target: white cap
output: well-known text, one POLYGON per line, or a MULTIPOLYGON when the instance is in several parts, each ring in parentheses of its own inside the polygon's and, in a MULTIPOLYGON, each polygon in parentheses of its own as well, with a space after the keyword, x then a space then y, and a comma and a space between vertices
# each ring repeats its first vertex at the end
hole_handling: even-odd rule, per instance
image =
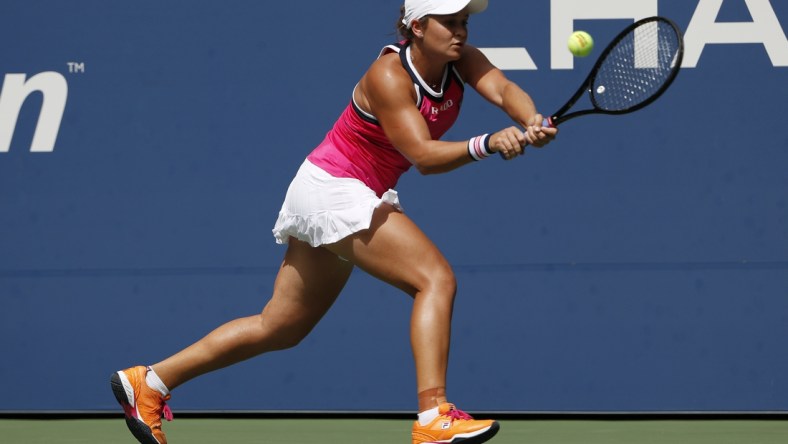
POLYGON ((402 22, 407 28, 411 28, 411 23, 415 20, 419 20, 428 15, 448 15, 456 13, 462 10, 467 6, 470 14, 478 13, 483 11, 487 8, 488 0, 404 0, 405 13, 402 22))

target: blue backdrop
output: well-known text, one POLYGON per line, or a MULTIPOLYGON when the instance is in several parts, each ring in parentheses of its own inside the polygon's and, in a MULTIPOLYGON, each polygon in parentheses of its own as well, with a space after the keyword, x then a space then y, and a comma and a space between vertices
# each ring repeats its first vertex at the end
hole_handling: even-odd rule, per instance
MULTIPOLYGON (((449 382, 452 399, 471 411, 788 411, 788 128, 784 121, 788 87, 788 2, 760 0, 543 0, 537 1, 491 0, 488 11, 471 19, 471 42, 482 48, 520 48, 521 57, 496 60, 523 65, 505 73, 529 91, 545 114, 560 106, 587 73, 595 57, 567 61, 559 49, 566 36, 551 34, 567 24, 592 32, 601 47, 634 16, 616 17, 651 10, 674 19, 686 31, 690 62, 669 92, 652 107, 625 117, 592 117, 566 123, 556 143, 509 163, 494 158, 439 177, 406 173, 398 187, 406 211, 438 244, 455 267, 459 281, 449 382), (602 17, 574 17, 588 4, 602 17)), ((392 41, 399 3, 393 0, 326 2, 186 1, 6 0, 0 8, 0 80, 4 80, 0 112, 0 196, 0 410, 116 410, 107 379, 113 370, 163 359, 229 319, 258 312, 268 298, 284 248, 275 244, 270 232, 290 177, 348 102, 352 88, 382 46, 392 41)), ((357 271, 333 310, 298 348, 260 357, 192 381, 175 392, 171 405, 176 410, 414 410, 415 386, 408 334, 410 299, 357 271)), ((460 140, 510 124, 502 113, 469 92, 460 121, 445 138, 460 140)))

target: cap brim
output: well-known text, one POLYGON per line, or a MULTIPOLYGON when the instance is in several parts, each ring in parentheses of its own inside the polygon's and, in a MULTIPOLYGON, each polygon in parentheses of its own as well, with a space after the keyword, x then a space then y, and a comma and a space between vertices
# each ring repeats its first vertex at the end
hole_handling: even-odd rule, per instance
POLYGON ((457 13, 467 7, 470 14, 478 13, 484 11, 488 5, 488 0, 456 0, 452 1, 446 1, 430 13, 436 15, 448 15, 457 13))

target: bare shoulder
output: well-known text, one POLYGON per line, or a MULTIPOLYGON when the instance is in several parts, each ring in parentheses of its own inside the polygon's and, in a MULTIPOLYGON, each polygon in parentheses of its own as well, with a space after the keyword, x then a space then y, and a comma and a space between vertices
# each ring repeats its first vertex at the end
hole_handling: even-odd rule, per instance
POLYGON ((399 99, 415 100, 415 92, 409 75, 402 65, 398 53, 388 53, 374 61, 360 81, 356 99, 363 108, 368 111, 373 111, 371 104, 399 99))
POLYGON ((457 61, 455 65, 460 75, 464 81, 478 91, 483 87, 482 83, 483 79, 492 79, 496 81, 500 81, 504 80, 504 76, 502 72, 492 64, 484 53, 476 47, 467 44, 463 49, 462 57, 457 61))
POLYGON ((454 64, 464 79, 468 80, 481 71, 487 71, 494 67, 484 53, 476 47, 471 45, 466 44, 463 48, 462 57, 454 64))
POLYGON ((363 77, 362 82, 376 86, 386 86, 391 87, 404 82, 409 83, 410 79, 408 74, 402 66, 398 53, 390 53, 382 56, 373 63, 363 77))

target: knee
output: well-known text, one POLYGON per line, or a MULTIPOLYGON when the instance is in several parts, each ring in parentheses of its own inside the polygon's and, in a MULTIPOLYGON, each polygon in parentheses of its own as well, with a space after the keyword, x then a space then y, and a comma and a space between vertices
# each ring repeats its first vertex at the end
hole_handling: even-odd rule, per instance
POLYGON ((293 329, 281 328, 278 334, 272 335, 272 339, 269 343, 269 346, 272 351, 278 351, 293 348, 299 345, 308 334, 308 332, 303 332, 293 329))
POLYGON ((453 302, 457 289, 457 283, 455 275, 448 263, 443 262, 435 266, 429 268, 424 275, 424 281, 421 286, 419 293, 432 295, 448 302, 453 302))
POLYGON ((266 345, 266 350, 273 351, 284 350, 298 346, 302 341, 310 332, 312 328, 306 328, 303 324, 286 319, 276 319, 265 315, 268 314, 264 311, 259 315, 263 341, 266 345))

